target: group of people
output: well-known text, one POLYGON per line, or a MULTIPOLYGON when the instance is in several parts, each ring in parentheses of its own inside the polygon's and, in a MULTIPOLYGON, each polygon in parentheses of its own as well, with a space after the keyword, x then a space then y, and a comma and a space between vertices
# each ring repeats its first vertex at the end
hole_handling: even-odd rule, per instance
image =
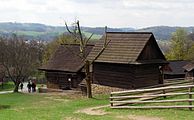
POLYGON ((29 94, 31 92, 36 92, 36 85, 34 81, 33 82, 29 81, 27 85, 28 90, 29 94))
MULTIPOLYGON (((28 90, 29 94, 31 92, 36 92, 36 85, 35 81, 31 82, 30 80, 27 85, 28 90)), ((21 91, 23 91, 23 86, 24 86, 22 81, 20 84, 21 91)))

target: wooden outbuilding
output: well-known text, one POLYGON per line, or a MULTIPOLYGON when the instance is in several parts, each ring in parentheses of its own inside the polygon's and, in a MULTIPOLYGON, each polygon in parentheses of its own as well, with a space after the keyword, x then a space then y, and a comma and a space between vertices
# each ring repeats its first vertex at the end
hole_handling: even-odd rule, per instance
POLYGON ((168 65, 165 66, 170 68, 168 70, 164 70, 164 79, 172 79, 181 78, 185 78, 185 70, 186 69, 182 68, 190 62, 187 60, 170 60, 168 65))
POLYGON ((161 67, 168 63, 165 58, 156 41, 153 34, 150 32, 107 32, 101 39, 100 41, 96 43, 93 49, 88 56, 89 61, 94 61, 93 66, 93 83, 96 84, 114 87, 130 89, 133 88, 139 88, 158 84, 163 83, 161 67), (108 44, 105 49, 103 49, 104 41, 108 44), (98 56, 96 60, 94 59, 98 56))
MULTIPOLYGON (((69 45, 65 44, 66 45, 60 45, 54 54, 49 60, 47 64, 44 65, 40 68, 38 69, 45 71, 45 75, 47 80, 47 88, 61 89, 65 90, 66 89, 77 88, 79 84, 85 77, 85 75, 81 68, 83 68, 85 63, 84 60, 79 57, 80 53, 80 46, 77 44, 73 44, 69 45)), ((85 53, 86 53, 86 57, 88 55, 91 50, 93 46, 94 45, 87 45, 85 53)))
POLYGON ((190 79, 194 80, 194 61, 189 63, 182 68, 184 68, 186 73, 185 77, 186 79, 190 79))

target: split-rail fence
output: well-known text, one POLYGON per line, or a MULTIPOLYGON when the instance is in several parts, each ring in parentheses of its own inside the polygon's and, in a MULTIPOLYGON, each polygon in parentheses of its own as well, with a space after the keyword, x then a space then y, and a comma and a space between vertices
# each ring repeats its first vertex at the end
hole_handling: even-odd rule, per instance
MULTIPOLYGON (((130 90, 126 91, 111 92, 110 99, 111 108, 132 108, 141 109, 141 108, 145 109, 150 108, 150 109, 155 108, 189 108, 189 110, 192 110, 193 107, 192 102, 194 102, 194 100, 192 97, 192 96, 194 93, 192 90, 194 90, 194 85, 192 84, 185 84, 173 86, 171 86, 170 87, 171 83, 166 83, 170 85, 166 87, 164 83, 164 87, 147 88, 143 89, 130 90), (178 97, 174 97, 177 96, 186 96, 180 98, 184 98, 186 99, 181 99, 178 97), (173 103, 177 103, 181 101, 181 105, 180 102, 178 105, 173 103), (163 105, 163 103, 171 103, 169 104, 163 105), (169 98, 175 98, 173 99, 167 99, 169 98), (157 103, 156 104, 156 105, 153 104, 157 103)), ((185 81, 183 82, 192 83, 192 81, 191 81, 185 81)))

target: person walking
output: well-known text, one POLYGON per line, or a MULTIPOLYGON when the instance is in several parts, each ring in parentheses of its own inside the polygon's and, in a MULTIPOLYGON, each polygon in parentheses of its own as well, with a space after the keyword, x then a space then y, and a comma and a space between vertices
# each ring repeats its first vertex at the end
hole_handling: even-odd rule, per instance
POLYGON ((35 92, 35 84, 36 83, 32 82, 32 92, 35 92))
POLYGON ((20 85, 21 91, 23 91, 23 82, 21 82, 20 85))
POLYGON ((27 86, 29 94, 31 92, 31 88, 32 86, 30 82, 28 82, 27 86))
POLYGON ((36 84, 35 80, 33 80, 32 85, 32 92, 36 92, 36 84))

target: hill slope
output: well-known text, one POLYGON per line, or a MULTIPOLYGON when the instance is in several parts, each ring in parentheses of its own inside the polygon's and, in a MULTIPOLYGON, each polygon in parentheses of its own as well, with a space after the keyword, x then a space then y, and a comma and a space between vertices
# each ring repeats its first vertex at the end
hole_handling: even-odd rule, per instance
POLYGON ((171 36, 171 34, 177 30, 179 28, 183 28, 189 32, 192 32, 194 29, 194 27, 176 27, 162 26, 153 26, 155 27, 150 27, 137 30, 137 31, 148 32, 153 32, 153 33, 155 36, 157 40, 169 40, 171 36))
MULTIPOLYGON (((8 36, 12 34, 13 33, 23 36, 27 39, 39 39, 48 41, 53 39, 59 35, 65 32, 67 32, 65 27, 61 26, 52 26, 36 23, 16 23, 6 22, 4 23, 0 23, 0 36, 8 36)), ((108 28, 108 31, 129 32, 137 31, 142 32, 153 32, 157 40, 169 40, 172 33, 176 31, 176 29, 181 28, 179 27, 160 26, 153 26, 155 27, 151 27, 140 29, 136 29, 128 27, 129 28, 108 28)), ((104 32, 104 27, 94 27, 96 28, 88 27, 82 27, 82 29, 86 36, 88 36, 92 33, 94 33, 93 39, 99 39, 102 35, 104 32)), ((194 27, 183 27, 189 32, 190 32, 194 30, 194 27)))

